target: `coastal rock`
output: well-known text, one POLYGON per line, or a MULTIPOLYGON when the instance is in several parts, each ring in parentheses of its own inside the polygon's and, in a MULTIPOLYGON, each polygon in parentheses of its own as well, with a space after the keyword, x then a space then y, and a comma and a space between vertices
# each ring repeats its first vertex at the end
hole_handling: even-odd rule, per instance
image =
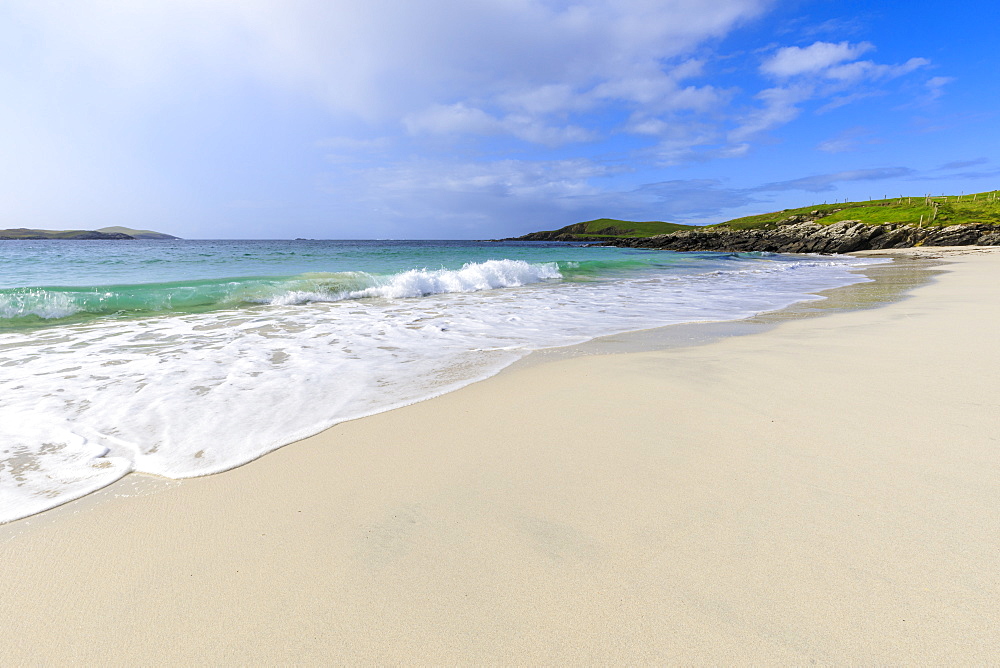
POLYGON ((620 239, 602 244, 620 247, 647 248, 681 251, 769 252, 834 254, 865 250, 875 250, 924 246, 1000 245, 1000 227, 990 224, 955 225, 944 227, 925 228, 889 223, 878 225, 869 225, 856 220, 846 220, 827 225, 823 225, 799 216, 793 216, 778 223, 775 228, 742 230, 723 227, 713 227, 642 238, 620 239))
POLYGON ((72 239, 77 240, 133 240, 136 238, 127 234, 121 233, 105 233, 94 231, 89 231, 73 236, 72 239))

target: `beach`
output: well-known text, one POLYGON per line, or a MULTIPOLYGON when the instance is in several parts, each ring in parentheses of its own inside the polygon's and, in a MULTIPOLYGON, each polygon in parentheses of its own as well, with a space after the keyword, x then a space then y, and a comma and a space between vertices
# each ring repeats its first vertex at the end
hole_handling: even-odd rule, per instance
POLYGON ((614 354, 580 354, 523 364, 443 396, 342 424, 225 473, 176 482, 132 475, 80 501, 0 527, 0 616, 8 636, 0 649, 2 664, 373 663, 442 664, 988 663, 1000 656, 1000 447, 1000 355, 995 341, 1000 323, 1000 253, 967 248, 902 250, 899 254, 940 256, 942 273, 904 299, 876 308, 836 311, 821 317, 782 319, 751 335, 722 337, 700 344, 614 354))

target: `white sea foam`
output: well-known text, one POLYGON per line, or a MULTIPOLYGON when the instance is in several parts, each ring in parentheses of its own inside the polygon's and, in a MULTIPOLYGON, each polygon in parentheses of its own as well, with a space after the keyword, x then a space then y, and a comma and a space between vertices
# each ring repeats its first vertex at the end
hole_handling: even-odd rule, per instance
POLYGON ((818 290, 863 280, 849 269, 869 261, 851 258, 771 261, 734 262, 732 269, 700 274, 645 273, 618 281, 559 282, 557 266, 505 260, 468 265, 457 271, 412 270, 349 292, 350 300, 309 299, 306 292, 251 309, 80 324, 0 336, 0 522, 30 515, 109 484, 131 470, 178 478, 221 472, 338 422, 430 397, 495 373, 531 349, 576 343, 604 334, 683 322, 735 319, 786 306, 818 290))
POLYGON ((82 310, 80 306, 74 302, 71 296, 64 293, 48 291, 40 289, 27 289, 0 295, 0 318, 7 319, 29 316, 34 316, 44 319, 55 319, 67 317, 82 310))
POLYGON ((416 297, 446 293, 472 292, 509 287, 518 287, 540 282, 547 279, 557 279, 562 277, 555 263, 531 264, 521 260, 508 259, 465 264, 460 270, 412 270, 392 276, 374 286, 349 293, 352 298, 374 297, 397 298, 416 297))
POLYGON ((531 264, 522 260, 505 259, 465 264, 460 270, 440 270, 415 269, 387 276, 376 276, 360 272, 330 276, 315 276, 293 281, 295 285, 310 284, 312 289, 286 289, 281 286, 274 288, 278 293, 266 298, 245 299, 275 305, 286 305, 381 297, 394 299, 420 297, 437 294, 468 292, 523 286, 562 277, 556 263, 531 264), (359 283, 355 289, 345 289, 341 286, 347 282, 359 283), (333 283, 334 287, 323 287, 324 282, 333 283))

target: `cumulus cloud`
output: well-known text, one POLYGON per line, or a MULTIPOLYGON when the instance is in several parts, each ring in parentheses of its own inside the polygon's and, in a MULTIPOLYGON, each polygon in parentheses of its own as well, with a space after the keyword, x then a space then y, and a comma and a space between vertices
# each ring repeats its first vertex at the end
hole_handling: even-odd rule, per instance
MULTIPOLYGON (((874 45, 868 42, 854 44, 844 41, 838 43, 819 41, 805 47, 792 46, 778 49, 759 66, 760 73, 777 80, 779 85, 761 91, 755 96, 761 105, 743 114, 738 124, 728 133, 732 142, 744 142, 756 135, 787 124, 798 117, 808 102, 826 101, 815 111, 820 114, 859 101, 883 95, 884 91, 877 88, 876 84, 906 75, 931 64, 927 58, 914 57, 901 64, 882 64, 869 60, 859 60, 860 56, 874 49, 874 45)), ((836 149, 837 144, 828 144, 820 150, 836 149)))
POLYGON ((834 43, 818 41, 807 47, 794 46, 781 48, 760 66, 763 73, 779 77, 789 77, 809 73, 819 72, 839 63, 855 60, 864 53, 873 49, 874 45, 867 42, 852 45, 847 42, 834 43))
POLYGON ((745 116, 739 126, 729 132, 729 142, 740 143, 760 133, 791 122, 800 114, 799 104, 812 98, 816 89, 810 85, 801 84, 790 86, 765 89, 755 96, 763 105, 745 116))
POLYGON ((706 39, 723 35, 739 22, 762 13, 766 0, 594 0, 566 5, 538 0, 457 3, 447 0, 402 3, 391 0, 288 0, 277 4, 268 0, 175 0, 171 2, 125 3, 101 0, 64 3, 51 0, 15 3, 20 19, 38 27, 65 46, 51 56, 71 64, 82 53, 101 60, 102 72, 136 86, 170 79, 179 73, 246 77, 318 98, 331 108, 369 116, 417 110, 433 102, 496 98, 522 102, 525 111, 544 113, 575 104, 572 91, 622 80, 636 72, 657 71, 662 60, 679 56, 706 39))
POLYGON ((828 68, 825 72, 826 77, 846 82, 852 82, 866 79, 874 80, 899 77, 930 64, 929 59, 914 57, 902 64, 896 65, 889 65, 877 64, 871 61, 859 61, 828 68))
POLYGON ((818 41, 807 47, 786 47, 780 49, 761 64, 760 72, 781 79, 796 77, 812 77, 817 80, 827 80, 846 84, 864 81, 877 81, 903 76, 930 64, 928 58, 914 57, 901 64, 880 64, 870 60, 859 60, 861 55, 874 49, 874 45, 868 42, 853 44, 846 42, 834 43, 818 41))
POLYGON ((509 114, 499 118, 477 108, 469 107, 462 103, 451 105, 436 105, 417 113, 407 116, 403 122, 410 134, 451 135, 487 135, 508 134, 525 141, 550 146, 558 146, 569 143, 586 141, 594 137, 593 133, 574 125, 554 126, 528 114, 509 114))
MULTIPOLYGON (((6 88, 0 123, 20 130, 0 139, 0 172, 6 185, 4 211, 72 218, 75 211, 120 208, 119 217, 94 222, 127 225, 152 214, 187 221, 198 210, 205 221, 233 202, 278 203, 272 211, 308 211, 313 220, 330 220, 324 212, 350 209, 360 215, 410 220, 413 216, 483 222, 514 216, 524 220, 605 212, 649 217, 654 209, 683 216, 738 204, 751 196, 705 180, 674 181, 663 173, 600 185, 618 173, 607 164, 627 164, 637 171, 748 155, 760 136, 798 119, 812 102, 843 98, 927 65, 920 57, 895 65, 860 59, 874 48, 871 44, 829 41, 773 49, 760 66, 716 52, 720 39, 765 13, 774 0, 427 0, 417 3, 394 0, 182 0, 135 2, 116 0, 14 0, 0 4, 0 60, 6 88)), ((937 76, 927 82, 926 95, 937 96, 951 79, 937 76)))

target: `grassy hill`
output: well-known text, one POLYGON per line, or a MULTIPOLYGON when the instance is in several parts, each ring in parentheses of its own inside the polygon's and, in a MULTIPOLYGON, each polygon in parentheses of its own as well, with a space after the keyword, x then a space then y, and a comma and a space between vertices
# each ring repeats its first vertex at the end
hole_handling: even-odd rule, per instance
POLYGON ((693 226, 657 221, 637 222, 606 218, 599 219, 572 224, 556 230, 532 233, 519 238, 524 239, 545 240, 549 239, 568 240, 588 240, 611 239, 624 237, 633 238, 642 238, 689 229, 693 229, 693 226))
POLYGON ((569 231, 569 228, 578 228, 582 231, 574 232, 591 236, 605 235, 610 236, 623 236, 646 237, 673 232, 690 228, 693 226, 657 221, 636 222, 605 218, 598 219, 575 224, 561 229, 569 231))
POLYGON ((128 235, 138 239, 178 239, 178 237, 163 233, 150 230, 135 229, 119 226, 113 226, 111 227, 100 228, 96 231, 107 234, 120 233, 128 235))
MULTIPOLYGON (((785 224, 808 221, 826 225, 845 220, 857 220, 870 225, 889 223, 938 228, 950 225, 980 223, 1000 225, 1000 190, 965 195, 906 197, 867 201, 813 205, 744 217, 708 226, 707 228, 727 227, 734 229, 773 229, 785 224)), ((593 240, 627 238, 643 238, 685 230, 700 229, 702 227, 657 221, 637 222, 604 218, 569 225, 557 230, 532 233, 518 238, 532 240, 593 240)))
POLYGON ((14 228, 10 229, 0 229, 0 238, 7 239, 74 239, 98 238, 104 234, 96 234, 95 231, 81 230, 64 230, 58 231, 38 229, 20 228, 14 228))
POLYGON ((108 227, 97 230, 53 230, 22 228, 0 229, 0 239, 27 240, 61 239, 66 240, 109 239, 177 239, 178 237, 148 230, 138 230, 122 227, 108 227))
POLYGON ((727 227, 735 229, 773 228, 793 217, 800 217, 804 220, 813 220, 819 224, 830 224, 843 220, 856 220, 873 225, 888 223, 920 225, 924 227, 939 227, 951 225, 977 223, 1000 224, 1000 190, 958 196, 908 197, 809 206, 744 217, 713 225, 708 227, 727 227))

